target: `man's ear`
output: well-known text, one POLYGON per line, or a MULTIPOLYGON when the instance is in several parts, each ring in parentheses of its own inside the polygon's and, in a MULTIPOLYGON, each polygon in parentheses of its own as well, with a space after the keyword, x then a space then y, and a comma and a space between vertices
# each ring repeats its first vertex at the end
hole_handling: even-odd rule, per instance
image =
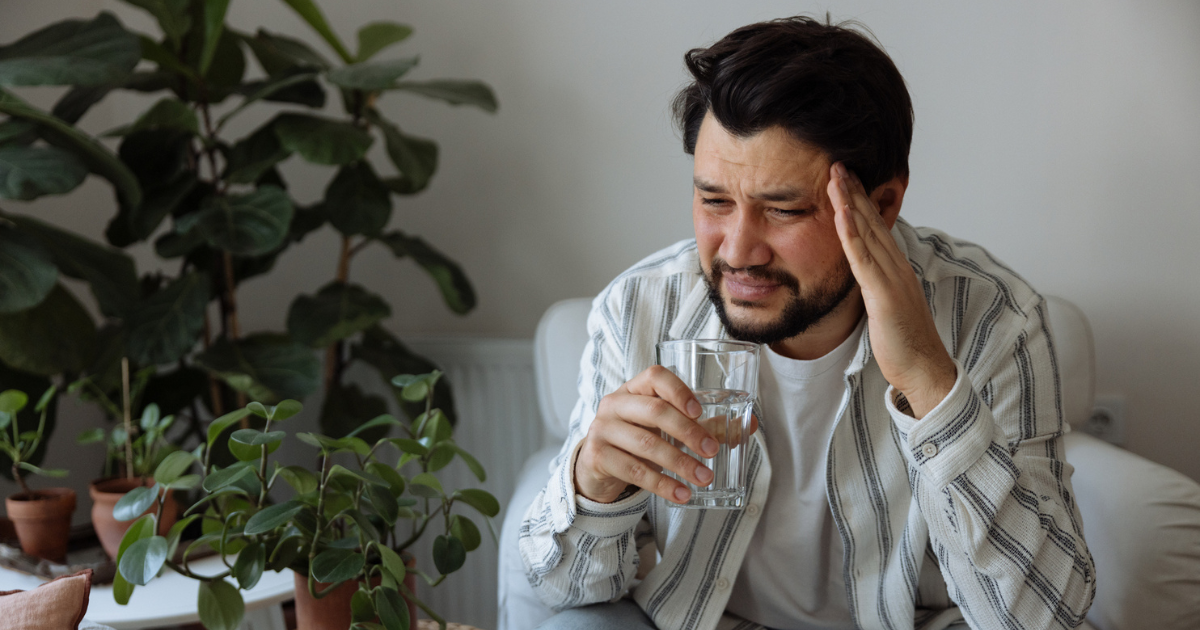
POLYGON ((868 195, 879 209, 881 217, 888 229, 892 228, 898 218, 908 183, 908 176, 897 176, 879 186, 868 195))

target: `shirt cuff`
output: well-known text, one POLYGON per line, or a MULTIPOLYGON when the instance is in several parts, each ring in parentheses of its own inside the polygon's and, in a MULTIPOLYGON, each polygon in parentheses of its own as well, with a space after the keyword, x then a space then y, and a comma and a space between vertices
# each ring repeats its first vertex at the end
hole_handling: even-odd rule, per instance
POLYGON ((989 409, 982 401, 962 366, 955 360, 957 375, 954 385, 945 398, 919 421, 900 409, 907 406, 904 401, 897 405, 896 398, 901 394, 890 385, 885 396, 887 409, 905 444, 905 456, 909 463, 937 488, 943 488, 977 462, 992 442, 995 426, 989 409))
POLYGON ((572 527, 596 537, 607 537, 620 535, 632 531, 645 513, 651 496, 648 491, 641 489, 630 496, 612 503, 596 502, 576 493, 573 473, 578 455, 582 445, 582 440, 575 447, 569 458, 563 458, 563 462, 554 473, 546 491, 546 500, 551 504, 551 515, 555 531, 561 533, 572 527))

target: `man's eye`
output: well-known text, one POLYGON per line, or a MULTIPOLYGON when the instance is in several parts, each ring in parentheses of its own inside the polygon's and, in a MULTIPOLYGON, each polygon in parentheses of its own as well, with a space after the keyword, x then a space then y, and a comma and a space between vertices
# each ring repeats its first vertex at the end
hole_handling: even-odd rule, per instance
POLYGON ((720 198, 702 198, 702 202, 704 205, 717 206, 727 204, 728 200, 720 198))
POLYGON ((796 217, 809 215, 815 212, 815 208, 790 209, 772 208, 771 212, 784 217, 796 217))

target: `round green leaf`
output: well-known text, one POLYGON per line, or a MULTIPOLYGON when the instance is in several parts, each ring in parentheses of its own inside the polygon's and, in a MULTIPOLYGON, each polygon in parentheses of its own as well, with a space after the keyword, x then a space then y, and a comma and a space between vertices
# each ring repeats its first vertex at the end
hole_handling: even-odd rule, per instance
POLYGON ((207 445, 210 450, 220 435, 228 428, 241 420, 250 414, 249 409, 243 408, 228 413, 212 421, 209 426, 207 432, 207 445))
POLYGON ((168 97, 160 100, 138 118, 124 133, 131 133, 137 131, 163 129, 186 132, 192 135, 200 135, 199 122, 195 112, 187 104, 173 97, 168 97))
POLYGON ((281 114, 275 121, 273 127, 283 148, 288 151, 294 151, 307 161, 318 164, 335 165, 346 165, 361 159, 372 144, 372 138, 368 133, 352 124, 315 116, 296 114, 281 114))
POLYGON ((130 545, 121 556, 118 569, 124 578, 134 585, 145 585, 148 581, 156 576, 161 569, 167 557, 168 544, 166 538, 161 536, 154 537, 139 540, 130 545))
POLYGON ((459 265, 418 237, 412 237, 400 231, 393 231, 382 236, 379 240, 392 250, 393 254, 398 257, 410 257, 427 272, 437 285, 447 306, 456 313, 465 314, 476 306, 476 296, 472 285, 459 265))
POLYGON ((113 518, 118 521, 131 521, 143 515, 156 501, 160 488, 157 484, 153 487, 140 486, 128 492, 118 500, 113 509, 113 518))
POLYGON ((374 603, 381 622, 386 630, 409 630, 409 622, 408 605, 395 589, 387 586, 376 589, 374 603))
MULTIPOLYGON (((157 521, 153 515, 145 515, 133 523, 126 532, 119 546, 116 561, 118 566, 129 548, 136 542, 154 536, 157 521)), ((135 586, 129 582, 118 569, 114 577, 113 588, 114 599, 121 605, 127 605, 135 586)))
POLYGON ((406 486, 404 478, 392 467, 380 462, 371 462, 367 464, 366 469, 373 474, 384 480, 388 483, 388 488, 394 495, 398 496, 402 494, 406 486))
POLYGON ((194 456, 190 452, 182 451, 175 451, 166 456, 158 466, 155 471, 153 476, 156 482, 164 485, 173 483, 191 467, 195 460, 194 456))
POLYGON ((260 543, 252 543, 240 552, 234 565, 232 572, 240 587, 245 590, 253 588, 258 582, 261 577, 265 567, 266 557, 264 546, 260 543))
POLYGON ((290 399, 282 401, 273 407, 270 418, 273 422, 277 422, 285 420, 294 416, 302 411, 303 406, 300 402, 290 399))
POLYGON ((231 437, 232 440, 250 446, 271 446, 279 444, 287 435, 285 431, 277 431, 263 432, 256 429, 241 429, 234 432, 231 437))
POLYGON ((369 593, 361 587, 355 592, 351 598, 351 614, 353 622, 371 622, 376 616, 375 610, 370 597, 369 593))
POLYGON ((329 548, 317 555, 313 560, 311 567, 312 574, 319 582, 334 583, 339 583, 356 577, 364 566, 365 560, 361 554, 347 549, 329 548))
POLYGON ((202 581, 199 586, 198 601, 198 611, 201 622, 208 630, 238 630, 244 614, 245 605, 241 595, 236 587, 219 579, 202 581))
POLYGON ((76 439, 76 444, 83 445, 99 442, 104 440, 106 436, 104 429, 97 427, 89 429, 79 434, 76 439))
POLYGON ((437 478, 432 474, 423 472, 413 477, 410 481, 408 488, 409 492, 415 495, 427 498, 439 498, 442 494, 443 490, 441 485, 437 478))
POLYGON ((458 491, 454 495, 456 499, 460 500, 474 508, 487 517, 494 517, 499 513, 500 509, 499 503, 495 497, 486 491, 479 489, 467 489, 458 491))
POLYGON ((358 62, 366 61, 383 49, 407 39, 413 32, 412 26, 390 22, 372 22, 362 27, 358 32, 358 52, 356 58, 358 62))
POLYGON ((486 471, 477 459, 465 450, 456 444, 452 446, 458 454, 463 460, 467 466, 480 482, 486 482, 486 471))
POLYGON ((304 504, 293 500, 283 503, 267 507, 256 513, 245 523, 244 534, 251 535, 265 533, 285 524, 304 508, 304 504))
POLYGON ((381 544, 378 548, 380 553, 383 569, 388 572, 397 583, 402 583, 407 573, 407 567, 399 555, 392 549, 381 544))
POLYGON ((249 462, 238 462, 226 468, 215 471, 205 477, 203 484, 203 489, 211 493, 237 482, 244 477, 253 476, 253 470, 249 462))
POLYGON ((317 490, 319 485, 319 481, 313 473, 304 467, 292 465, 280 469, 279 474, 298 494, 303 495, 317 490))
POLYGON ((452 536, 440 535, 434 539, 432 550, 434 563, 440 573, 444 575, 452 573, 462 567, 466 558, 466 550, 462 541, 452 536))
POLYGON ((464 516, 455 514, 451 518, 451 525, 450 532, 452 536, 458 539, 463 543, 465 550, 469 552, 478 548, 481 542, 481 536, 480 532, 473 522, 468 518, 464 516))
POLYGON ((55 147, 29 146, 0 146, 0 198, 30 200, 46 195, 64 194, 78 187, 86 178, 88 170, 85 164, 72 153, 55 147))
POLYGON ((56 286, 59 273, 49 253, 37 239, 18 229, 0 223, 0 313, 14 313, 28 309, 42 302, 56 286))
POLYGON ((487 85, 477 81, 447 80, 435 80, 423 82, 399 82, 392 86, 393 89, 405 91, 444 101, 453 105, 471 105, 491 113, 498 111, 498 103, 492 90, 487 85))
POLYGON ((378 177, 368 162, 363 160, 342 167, 326 189, 324 203, 330 223, 345 236, 364 235, 373 237, 379 235, 390 219, 392 208, 390 191, 378 177))

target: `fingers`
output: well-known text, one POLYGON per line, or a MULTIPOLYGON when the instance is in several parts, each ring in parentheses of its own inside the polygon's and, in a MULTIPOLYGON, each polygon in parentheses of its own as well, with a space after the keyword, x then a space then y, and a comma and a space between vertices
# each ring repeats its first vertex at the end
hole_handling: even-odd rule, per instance
POLYGON ((630 394, 621 395, 612 395, 602 400, 602 409, 598 411, 597 418, 612 417, 625 423, 641 426, 656 432, 664 432, 694 451, 706 457, 714 456, 719 447, 718 441, 691 417, 682 414, 675 406, 663 399, 654 396, 630 394))
POLYGON ((681 379, 667 368, 655 365, 645 370, 625 385, 630 393, 645 396, 653 396, 663 399, 691 418, 699 417, 702 408, 693 393, 681 379))
POLYGON ((682 483, 662 473, 640 459, 611 445, 600 446, 599 458, 603 463, 604 472, 626 484, 631 484, 645 489, 669 501, 680 503, 686 502, 691 497, 691 491, 682 483))
MULTIPOLYGON (((645 462, 652 464, 660 469, 667 469, 698 486, 704 486, 713 480, 713 473, 698 461, 661 437, 661 433, 630 424, 617 426, 605 436, 611 445, 645 462)), ((637 483, 631 480, 625 480, 631 483, 637 483)))
POLYGON ((847 256, 861 285, 873 279, 894 281, 897 275, 909 267, 874 203, 867 194, 860 181, 839 162, 831 167, 828 192, 835 211, 835 225, 847 256))

